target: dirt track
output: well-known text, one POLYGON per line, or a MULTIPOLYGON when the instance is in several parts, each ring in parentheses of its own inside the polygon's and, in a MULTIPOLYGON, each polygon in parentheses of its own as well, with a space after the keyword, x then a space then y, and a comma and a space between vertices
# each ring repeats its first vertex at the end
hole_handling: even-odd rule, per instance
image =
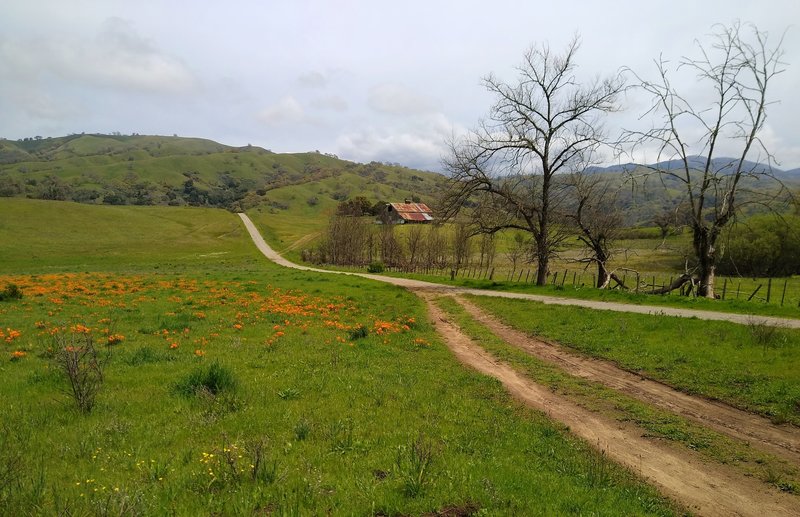
MULTIPOLYGON (((455 294, 470 292, 480 295, 491 294, 484 291, 466 290, 411 280, 363 274, 357 275, 410 288, 426 301, 431 319, 447 345, 461 362, 480 372, 498 378, 510 393, 524 403, 567 425, 572 432, 660 488, 664 493, 687 506, 691 511, 704 515, 800 516, 800 498, 780 492, 755 479, 744 477, 725 465, 704 462, 695 454, 670 444, 642 437, 642 430, 630 424, 624 424, 585 409, 545 387, 536 384, 506 364, 496 360, 450 322, 431 300, 440 293, 455 294)), ((665 408, 735 437, 758 443, 797 464, 800 451, 797 433, 772 424, 761 418, 727 406, 681 393, 659 383, 642 379, 605 362, 578 357, 509 329, 468 304, 471 313, 507 341, 561 367, 570 374, 597 381, 654 405, 665 408)), ((247 216, 240 214, 257 247, 270 259, 284 266, 327 273, 332 272, 296 265, 286 260, 268 246, 247 216)), ((598 308, 604 309, 602 302, 590 302, 598 308)))
POLYGON ((759 481, 741 476, 724 466, 700 462, 696 456, 658 441, 641 437, 641 430, 629 425, 625 425, 583 408, 565 398, 553 393, 547 388, 534 383, 509 366, 496 360, 477 345, 446 318, 442 311, 427 299, 430 317, 450 348, 461 362, 485 374, 499 379, 511 394, 526 404, 544 412, 551 418, 568 426, 570 431, 606 453, 608 457, 622 464, 662 489, 664 493, 685 504, 692 511, 703 515, 800 516, 800 499, 769 488, 759 481))
POLYGON ((559 346, 539 340, 511 328, 487 314, 469 301, 459 298, 461 304, 473 318, 491 330, 505 341, 545 361, 556 365, 571 375, 598 382, 642 401, 698 422, 717 431, 770 451, 800 466, 800 430, 791 425, 779 426, 760 416, 737 409, 725 404, 686 394, 659 382, 645 378, 622 369, 609 362, 578 355, 570 352, 559 346))

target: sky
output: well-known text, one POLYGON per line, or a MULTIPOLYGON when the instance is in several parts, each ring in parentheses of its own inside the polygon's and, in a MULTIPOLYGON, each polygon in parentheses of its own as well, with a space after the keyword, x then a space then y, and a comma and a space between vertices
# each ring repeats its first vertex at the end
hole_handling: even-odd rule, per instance
MULTIPOLYGON (((586 1, 554 2, 497 0, 485 1, 265 0, 261 1, 151 0, 6 0, 0 4, 0 137, 11 139, 79 133, 133 133, 205 137, 229 145, 257 145, 276 152, 318 151, 361 162, 384 161, 439 172, 447 141, 475 127, 487 114, 493 99, 480 80, 490 73, 513 84, 525 51, 536 44, 560 51, 578 34, 582 45, 577 55, 578 77, 585 81, 618 73, 623 66, 647 77, 654 77, 654 60, 660 56, 674 64, 683 56, 695 56, 697 40, 706 41, 715 24, 752 23, 776 42, 783 36, 785 71, 776 77, 768 93, 772 100, 761 138, 782 169, 800 168, 800 26, 800 3, 796 0, 728 1, 586 1)), ((624 129, 643 129, 647 100, 632 90, 620 99, 621 110, 604 123, 612 137, 624 129)), ((699 103, 708 100, 691 74, 678 75, 674 86, 699 103)), ((652 148, 616 160, 648 162, 655 156, 652 148)))

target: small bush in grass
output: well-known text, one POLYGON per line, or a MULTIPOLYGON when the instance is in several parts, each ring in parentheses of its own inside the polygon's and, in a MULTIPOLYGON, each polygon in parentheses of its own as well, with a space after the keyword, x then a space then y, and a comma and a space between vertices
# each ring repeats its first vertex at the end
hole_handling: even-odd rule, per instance
POLYGON ((23 294, 19 287, 16 284, 10 283, 3 288, 0 292, 0 301, 13 300, 17 300, 22 298, 23 294))
POLYGON ((58 369, 63 372, 69 383, 69 392, 80 411, 88 414, 94 406, 96 397, 102 386, 104 379, 103 369, 110 355, 106 354, 104 358, 94 345, 94 340, 87 327, 79 326, 78 331, 70 334, 58 333, 54 335, 55 344, 53 357, 58 369))
POLYGON ((201 393, 206 393, 214 396, 228 392, 232 393, 238 389, 238 381, 231 369, 215 361, 208 366, 203 366, 196 368, 192 371, 183 379, 176 384, 175 388, 177 392, 185 396, 191 396, 201 393))
POLYGON ((363 325, 359 325, 349 331, 349 337, 351 341, 367 337, 368 333, 368 329, 363 325))
POLYGON ((383 273, 385 269, 385 267, 383 263, 379 262, 374 262, 370 264, 369 263, 367 270, 370 273, 383 273))

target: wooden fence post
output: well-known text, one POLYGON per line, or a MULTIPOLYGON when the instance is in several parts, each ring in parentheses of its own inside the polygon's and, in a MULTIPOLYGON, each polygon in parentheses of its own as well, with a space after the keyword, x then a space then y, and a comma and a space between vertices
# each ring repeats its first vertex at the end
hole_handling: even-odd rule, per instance
POLYGON ((785 296, 787 288, 788 279, 789 278, 785 279, 783 288, 782 292, 781 301, 780 305, 783 306, 784 304, 785 296))
POLYGON ((768 303, 770 302, 771 294, 771 289, 772 279, 770 276, 768 279, 767 293, 766 296, 766 303, 768 303))
POLYGON ((752 299, 760 289, 762 286, 762 284, 759 284, 752 294, 748 297, 747 301, 751 301, 752 299))
POLYGON ((721 298, 724 302, 726 295, 726 291, 728 279, 726 278, 725 277, 724 281, 722 293, 722 298, 721 298))

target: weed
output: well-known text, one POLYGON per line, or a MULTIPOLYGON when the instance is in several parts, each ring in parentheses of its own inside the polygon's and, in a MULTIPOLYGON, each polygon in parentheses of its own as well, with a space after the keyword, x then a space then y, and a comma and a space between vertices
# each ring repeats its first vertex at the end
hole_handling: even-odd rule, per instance
POLYGON ((294 388, 290 387, 285 389, 278 391, 278 395, 280 399, 287 400, 294 400, 300 398, 300 391, 294 388))
POLYGON ((85 327, 80 327, 78 330, 69 334, 59 333, 54 334, 54 360, 57 367, 66 376, 70 386, 68 393, 71 395, 79 410, 85 413, 90 413, 95 404, 96 397, 103 384, 104 378, 103 371, 109 355, 102 358, 94 343, 91 333, 84 331, 85 327))
POLYGON ((754 344, 761 347, 765 350, 769 347, 773 347, 777 345, 781 337, 780 327, 773 325, 769 325, 762 321, 755 319, 749 319, 747 325, 754 344))
POLYGON ((298 421, 294 428, 294 433, 297 441, 303 441, 310 435, 311 425, 308 419, 304 418, 298 421))
POLYGON ((433 448, 431 444, 421 436, 410 444, 398 446, 395 464, 396 470, 402 484, 403 492, 406 496, 414 498, 420 495, 429 480, 430 468, 433 457, 433 448))
POLYGON ((235 392, 238 388, 238 380, 231 369, 215 361, 207 367, 202 366, 195 369, 175 385, 175 390, 179 393, 185 396, 193 396, 199 393, 205 393, 211 396, 216 396, 225 392, 235 392))

